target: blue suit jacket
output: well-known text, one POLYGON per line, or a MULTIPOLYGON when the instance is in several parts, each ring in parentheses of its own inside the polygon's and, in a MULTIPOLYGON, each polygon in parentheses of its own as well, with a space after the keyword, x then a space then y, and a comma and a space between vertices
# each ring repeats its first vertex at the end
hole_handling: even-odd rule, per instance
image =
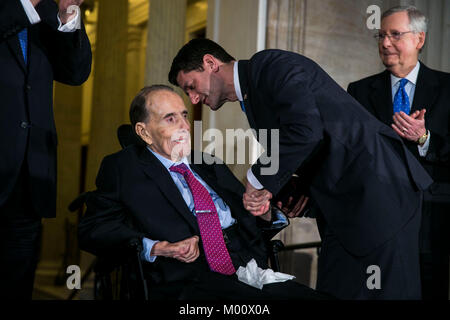
POLYGON ((239 61, 239 76, 246 107, 246 113, 251 127, 255 129, 279 129, 280 140, 279 153, 279 172, 273 175, 261 175, 260 169, 265 166, 259 161, 252 167, 252 171, 265 188, 276 195, 296 172, 308 185, 309 191, 326 222, 344 248, 356 256, 366 256, 394 236, 417 212, 421 205, 422 190, 426 189, 433 181, 392 129, 376 119, 334 81, 313 61, 298 54, 277 50, 265 50, 254 55, 250 60, 239 61))

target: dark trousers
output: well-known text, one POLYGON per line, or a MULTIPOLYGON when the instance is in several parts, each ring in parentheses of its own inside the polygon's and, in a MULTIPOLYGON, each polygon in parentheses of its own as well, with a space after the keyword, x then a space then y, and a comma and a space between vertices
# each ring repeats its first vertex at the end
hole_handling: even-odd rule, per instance
POLYGON ((347 251, 342 245, 329 227, 321 214, 316 217, 322 240, 322 246, 318 263, 318 270, 317 289, 332 294, 339 299, 354 300, 421 300, 421 288, 419 258, 419 233, 421 213, 418 211, 395 236, 368 255, 363 257, 356 256, 347 251), (372 266, 378 266, 381 279, 381 288, 368 287, 367 282, 374 272, 368 268, 372 266))
POLYGON ((448 203, 442 203, 424 202, 420 234, 420 265, 422 288, 422 300, 449 300, 449 274, 450 270, 449 263, 450 241, 449 230, 450 224, 449 211, 450 209, 448 203))
POLYGON ((6 203, 0 207, 0 274, 2 278, 0 282, 0 300, 7 299, 31 300, 32 295, 35 271, 37 265, 41 231, 41 218, 37 216, 32 206, 30 192, 28 174, 25 163, 22 168, 15 186, 6 203))
MULTIPOLYGON (((292 280, 264 285, 262 289, 255 288, 240 281, 236 275, 227 276, 214 272, 211 271, 207 272, 201 272, 193 279, 172 283, 168 283, 149 288, 150 299, 204 300, 216 301, 231 300, 322 300, 333 299, 329 295, 323 294, 292 280)), ((247 262, 254 256, 246 247, 244 239, 240 235, 239 226, 235 226, 225 231, 227 247, 234 265, 237 271, 239 266, 246 266, 247 262)), ((263 270, 268 266, 262 266, 263 270)))
POLYGON ((439 254, 435 253, 422 253, 420 256, 421 278, 422 284, 422 300, 449 300, 449 255, 443 253, 439 254))

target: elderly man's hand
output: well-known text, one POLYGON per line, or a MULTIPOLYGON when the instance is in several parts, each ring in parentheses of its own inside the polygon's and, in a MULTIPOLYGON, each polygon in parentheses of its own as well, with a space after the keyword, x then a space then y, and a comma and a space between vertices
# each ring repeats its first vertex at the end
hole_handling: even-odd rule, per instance
POLYGON ((199 245, 198 247, 199 238, 198 236, 194 236, 178 242, 172 243, 165 241, 157 242, 153 247, 151 253, 152 256, 163 256, 173 258, 186 263, 190 263, 194 261, 198 258, 199 254, 199 245))
POLYGON ((270 207, 270 199, 272 198, 272 194, 268 190, 264 189, 260 190, 255 189, 248 181, 246 187, 246 191, 243 197, 243 204, 245 209, 249 211, 252 215, 256 216, 260 216, 265 215, 269 211, 270 207))
POLYGON ((392 125, 392 127, 397 134, 402 137, 410 141, 417 142, 419 138, 423 136, 426 132, 425 123, 424 117, 427 109, 423 109, 415 112, 409 116, 403 112, 396 113, 393 117, 394 122, 392 125))
POLYGON ((78 6, 78 7, 82 4, 84 0, 60 0, 59 5, 59 12, 58 14, 62 24, 65 24, 75 17, 77 12, 76 10, 72 10, 71 6, 78 6))

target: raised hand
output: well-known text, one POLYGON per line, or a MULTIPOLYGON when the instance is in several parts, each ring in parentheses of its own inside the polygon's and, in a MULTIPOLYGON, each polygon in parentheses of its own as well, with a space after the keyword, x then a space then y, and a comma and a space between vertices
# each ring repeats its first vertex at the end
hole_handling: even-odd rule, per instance
POLYGON ((77 12, 77 11, 70 7, 73 6, 78 6, 78 7, 82 4, 84 0, 60 0, 59 5, 59 12, 58 14, 60 19, 63 24, 65 24, 75 17, 77 12))
POLYGON ((198 236, 194 236, 178 242, 172 243, 165 241, 158 242, 153 246, 152 250, 151 255, 156 256, 163 256, 173 258, 186 263, 190 263, 194 261, 198 258, 199 254, 199 245, 198 247, 199 238, 198 236))
POLYGON ((397 134, 402 137, 410 141, 416 142, 422 136, 426 133, 425 122, 424 117, 427 109, 423 109, 419 111, 416 111, 412 114, 408 116, 406 113, 402 112, 396 113, 393 117, 394 122, 392 125, 392 127, 397 134))

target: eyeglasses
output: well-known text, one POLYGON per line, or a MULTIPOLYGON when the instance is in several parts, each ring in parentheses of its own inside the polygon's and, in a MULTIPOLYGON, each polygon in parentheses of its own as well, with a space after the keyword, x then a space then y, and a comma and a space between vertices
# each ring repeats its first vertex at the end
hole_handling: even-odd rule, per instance
POLYGON ((390 35, 388 34, 379 33, 374 35, 374 37, 378 42, 382 42, 387 36, 389 38, 391 42, 396 42, 400 40, 403 35, 408 33, 415 32, 413 31, 407 31, 405 32, 394 32, 391 34, 390 35))

